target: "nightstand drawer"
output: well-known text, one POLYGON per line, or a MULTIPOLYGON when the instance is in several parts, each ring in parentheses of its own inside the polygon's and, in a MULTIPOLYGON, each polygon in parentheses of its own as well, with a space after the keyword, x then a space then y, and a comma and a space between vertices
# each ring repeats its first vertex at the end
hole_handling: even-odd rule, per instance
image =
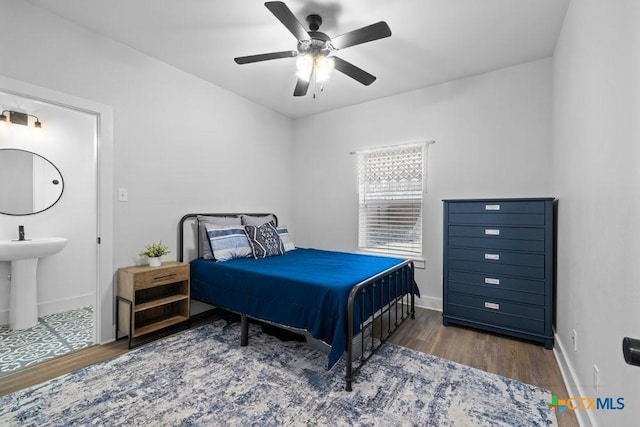
POLYGON ((154 287, 175 282, 188 280, 189 276, 189 265, 184 266, 169 268, 155 267, 159 270, 141 272, 135 276, 135 282, 134 286, 135 290, 146 289, 144 288, 154 287))
POLYGON ((449 284, 455 282, 475 286, 485 286, 493 288, 545 295, 545 282, 541 280, 532 280, 496 274, 483 274, 460 271, 450 269, 448 272, 449 284))
POLYGON ((449 296, 447 306, 448 307, 447 314, 454 316, 459 316, 478 321, 485 322, 502 326, 518 328, 532 332, 540 333, 544 332, 544 316, 545 312, 544 307, 533 306, 515 303, 499 299, 495 299, 484 297, 451 293, 449 296))

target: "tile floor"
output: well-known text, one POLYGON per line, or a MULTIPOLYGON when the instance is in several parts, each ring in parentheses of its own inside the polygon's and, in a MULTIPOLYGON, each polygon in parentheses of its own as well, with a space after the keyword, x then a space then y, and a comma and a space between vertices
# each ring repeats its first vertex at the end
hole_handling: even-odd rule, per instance
POLYGON ((93 307, 84 307, 65 312, 53 314, 40 318, 37 326, 23 330, 10 330, 7 325, 0 326, 0 376, 5 375, 18 369, 91 345, 93 341, 93 307))

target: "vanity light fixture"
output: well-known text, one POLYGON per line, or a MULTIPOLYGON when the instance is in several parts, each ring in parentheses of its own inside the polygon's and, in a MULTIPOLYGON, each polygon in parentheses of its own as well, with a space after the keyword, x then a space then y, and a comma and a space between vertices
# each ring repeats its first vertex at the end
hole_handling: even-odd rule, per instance
POLYGON ((28 120, 30 116, 35 119, 33 126, 37 129, 42 129, 42 124, 37 116, 25 113, 9 110, 3 110, 0 116, 0 123, 7 123, 7 118, 10 123, 17 124, 25 126, 29 126, 28 120), (8 116, 4 113, 8 113, 8 116))

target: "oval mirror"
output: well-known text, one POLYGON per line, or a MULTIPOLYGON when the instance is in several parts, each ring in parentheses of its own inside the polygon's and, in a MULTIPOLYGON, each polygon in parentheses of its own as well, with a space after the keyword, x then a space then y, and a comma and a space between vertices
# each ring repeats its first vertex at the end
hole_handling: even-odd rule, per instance
POLYGON ((64 184, 61 173, 55 165, 45 158, 29 151, 17 149, 0 149, 0 213, 8 215, 28 215, 41 212, 50 208, 61 198, 64 188, 64 184))

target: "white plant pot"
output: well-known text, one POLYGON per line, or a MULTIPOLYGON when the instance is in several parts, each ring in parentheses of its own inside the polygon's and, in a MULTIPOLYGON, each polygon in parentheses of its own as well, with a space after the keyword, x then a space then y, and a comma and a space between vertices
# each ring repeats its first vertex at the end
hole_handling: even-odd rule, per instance
POLYGON ((161 258, 159 257, 150 257, 148 258, 149 266, 152 267, 157 267, 161 266, 161 258))

